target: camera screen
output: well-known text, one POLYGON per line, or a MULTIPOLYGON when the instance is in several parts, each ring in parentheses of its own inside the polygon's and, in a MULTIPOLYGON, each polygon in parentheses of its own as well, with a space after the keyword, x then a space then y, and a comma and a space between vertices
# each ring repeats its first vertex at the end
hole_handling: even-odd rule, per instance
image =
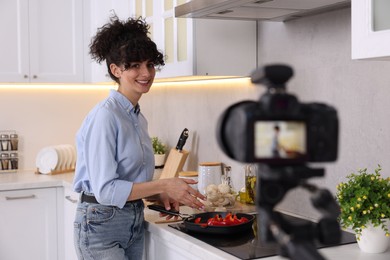
POLYGON ((307 153, 306 144, 306 124, 302 121, 256 121, 254 127, 254 155, 257 160, 278 159, 300 159, 306 157, 307 153))

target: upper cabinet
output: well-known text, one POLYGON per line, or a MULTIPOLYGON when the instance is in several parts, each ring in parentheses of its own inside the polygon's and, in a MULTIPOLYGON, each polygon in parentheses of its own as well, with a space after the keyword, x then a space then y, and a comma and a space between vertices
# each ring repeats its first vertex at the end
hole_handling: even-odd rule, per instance
POLYGON ((193 39, 193 25, 191 20, 183 19, 178 19, 174 17, 174 6, 176 5, 185 3, 185 0, 132 0, 132 10, 131 15, 134 17, 144 17, 150 26, 150 36, 156 44, 158 49, 165 55, 165 66, 155 74, 157 78, 162 78, 193 75, 193 47, 192 43, 193 39))
POLYGON ((388 60, 390 59, 390 18, 389 14, 390 12, 390 1, 386 0, 362 0, 358 1, 352 1, 352 14, 351 12, 352 18, 352 59, 365 59, 388 60))
POLYGON ((89 46, 93 38, 96 34, 99 28, 110 21, 110 17, 114 15, 118 16, 118 19, 125 20, 131 17, 131 10, 134 8, 130 0, 84 0, 84 33, 83 37, 84 47, 84 81, 89 83, 104 82, 112 82, 107 69, 106 62, 104 61, 100 64, 92 60, 89 54, 89 46))
POLYGON ((143 17, 150 26, 150 36, 164 56, 166 65, 156 74, 156 78, 162 78, 199 75, 222 76, 247 76, 256 66, 256 21, 237 21, 176 18, 174 14, 175 6, 183 4, 187 0, 110 0, 85 0, 86 34, 84 38, 85 46, 85 82, 111 82, 107 72, 107 67, 104 61, 100 66, 88 56, 88 46, 99 27, 103 25, 109 21, 109 16, 114 13, 121 19, 126 19, 130 17, 143 17))
POLYGON ((85 82, 113 82, 108 73, 105 61, 99 64, 92 60, 88 54, 88 47, 92 38, 96 33, 99 28, 109 21, 109 17, 114 14, 121 20, 125 20, 131 17, 143 17, 150 26, 150 36, 156 44, 158 48, 165 56, 166 64, 161 71, 157 72, 156 77, 161 78, 189 75, 193 75, 193 60, 192 55, 193 51, 192 44, 192 21, 185 19, 175 19, 173 10, 174 4, 186 2, 182 0, 175 1, 147 0, 85 0, 85 26, 84 47, 86 48, 85 55, 85 82))
POLYGON ((156 78, 164 78, 168 77, 208 75, 213 76, 247 76, 256 66, 256 21, 239 21, 196 19, 176 18, 174 12, 175 6, 179 6, 184 4, 189 1, 183 0, 132 0, 134 13, 131 15, 146 17, 146 20, 151 27, 151 37, 166 57, 166 64, 161 71, 156 74, 156 78))
POLYGON ((76 0, 2 0, 0 3, 0 34, 2 38, 0 52, 0 82, 29 82, 33 83, 42 82, 82 82, 83 80, 82 10, 82 1, 76 0))

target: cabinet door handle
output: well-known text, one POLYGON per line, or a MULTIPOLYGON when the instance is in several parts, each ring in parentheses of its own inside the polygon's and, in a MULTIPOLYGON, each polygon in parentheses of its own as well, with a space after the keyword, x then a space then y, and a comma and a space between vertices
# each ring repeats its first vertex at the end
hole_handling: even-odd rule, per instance
POLYGON ((5 199, 7 200, 11 200, 26 199, 31 199, 37 197, 33 194, 31 195, 21 196, 11 197, 5 196, 5 199))
POLYGON ((76 199, 72 199, 71 196, 65 196, 65 199, 71 202, 72 203, 76 203, 79 201, 76 199))

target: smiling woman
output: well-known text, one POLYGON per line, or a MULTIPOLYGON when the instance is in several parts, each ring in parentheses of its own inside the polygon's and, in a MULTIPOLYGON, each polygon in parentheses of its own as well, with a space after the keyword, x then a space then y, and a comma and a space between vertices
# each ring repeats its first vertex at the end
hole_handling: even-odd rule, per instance
POLYGON ((156 66, 164 66, 163 55, 157 49, 156 45, 148 36, 148 25, 141 19, 129 19, 121 22, 115 15, 108 23, 99 29, 90 46, 90 55, 99 63, 105 60, 110 77, 118 84, 118 90, 110 90, 109 96, 94 107, 87 116, 77 134, 77 160, 74 183, 74 191, 82 193, 75 220, 75 239, 76 251, 80 259, 142 259, 144 240, 144 210, 143 198, 159 200, 167 210, 172 208, 178 210, 180 203, 200 210, 204 205, 197 199, 206 199, 197 191, 190 187, 195 181, 175 178, 152 181, 154 170, 154 158, 151 140, 149 136, 147 120, 140 111, 139 101, 142 95, 150 91, 155 76, 156 66))

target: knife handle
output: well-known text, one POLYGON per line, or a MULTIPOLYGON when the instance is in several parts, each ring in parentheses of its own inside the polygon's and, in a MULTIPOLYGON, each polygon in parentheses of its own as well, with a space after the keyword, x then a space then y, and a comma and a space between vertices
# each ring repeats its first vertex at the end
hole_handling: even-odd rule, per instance
POLYGON ((166 210, 164 206, 155 204, 151 204, 153 205, 148 205, 147 207, 152 210, 167 214, 177 216, 181 216, 181 215, 178 211, 170 210, 166 210))
POLYGON ((176 148, 178 151, 182 151, 184 144, 185 144, 189 134, 189 132, 187 128, 185 128, 182 132, 179 138, 176 148))

